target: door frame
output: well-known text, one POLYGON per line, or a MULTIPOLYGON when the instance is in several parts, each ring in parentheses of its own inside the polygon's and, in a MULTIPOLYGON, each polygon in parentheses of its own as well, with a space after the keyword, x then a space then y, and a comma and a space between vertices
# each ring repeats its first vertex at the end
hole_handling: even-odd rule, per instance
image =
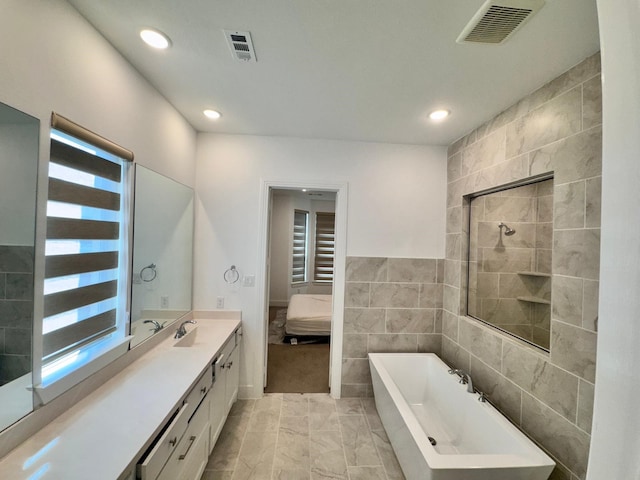
POLYGON ((332 320, 330 350, 330 387, 331 397, 340 398, 341 394, 342 359, 345 283, 347 224, 348 200, 348 182, 322 182, 303 180, 294 181, 288 180, 262 180, 261 182, 260 201, 260 220, 258 244, 258 255, 256 279, 259 295, 257 312, 262 316, 263 338, 259 345, 256 362, 261 368, 256 369, 256 376, 254 384, 256 388, 256 399, 263 395, 267 366, 266 362, 268 350, 268 318, 263 318, 268 308, 268 289, 267 266, 270 218, 269 209, 271 195, 273 190, 283 189, 300 190, 304 188, 315 190, 336 192, 335 219, 335 241, 334 274, 332 293, 332 320))

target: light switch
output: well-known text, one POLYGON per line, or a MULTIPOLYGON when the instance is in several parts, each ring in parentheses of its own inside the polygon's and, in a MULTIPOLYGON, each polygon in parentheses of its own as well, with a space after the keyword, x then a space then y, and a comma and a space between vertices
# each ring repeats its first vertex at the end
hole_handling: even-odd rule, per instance
POLYGON ((255 275, 245 275, 243 278, 243 286, 248 287, 254 287, 255 285, 255 275))

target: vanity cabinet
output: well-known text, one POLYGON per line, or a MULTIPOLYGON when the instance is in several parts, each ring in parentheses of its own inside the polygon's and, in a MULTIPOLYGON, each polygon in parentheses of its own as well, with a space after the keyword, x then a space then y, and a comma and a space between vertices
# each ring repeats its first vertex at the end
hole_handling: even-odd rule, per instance
POLYGON ((239 382, 239 356, 240 348, 239 346, 242 334, 241 329, 238 329, 229 339, 225 344, 220 353, 213 362, 213 372, 214 378, 211 392, 210 415, 211 430, 210 433, 210 450, 212 451, 223 427, 228 414, 233 404, 237 398, 239 382))
POLYGON ((209 394, 212 384, 212 368, 209 367, 186 396, 181 406, 176 412, 162 434, 157 438, 152 447, 137 466, 137 477, 141 480, 175 480, 179 479, 194 480, 199 478, 208 460, 209 448, 209 433, 210 427, 209 416, 211 396, 209 394))

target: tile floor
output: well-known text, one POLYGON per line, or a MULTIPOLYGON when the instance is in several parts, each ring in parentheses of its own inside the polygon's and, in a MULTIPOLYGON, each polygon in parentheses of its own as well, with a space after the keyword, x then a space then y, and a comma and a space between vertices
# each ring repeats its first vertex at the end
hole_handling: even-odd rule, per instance
POLYGON ((202 480, 247 480, 251 479, 278 480, 405 480, 381 423, 372 398, 350 398, 334 400, 327 394, 268 394, 258 400, 240 400, 234 405, 210 458, 202 480))

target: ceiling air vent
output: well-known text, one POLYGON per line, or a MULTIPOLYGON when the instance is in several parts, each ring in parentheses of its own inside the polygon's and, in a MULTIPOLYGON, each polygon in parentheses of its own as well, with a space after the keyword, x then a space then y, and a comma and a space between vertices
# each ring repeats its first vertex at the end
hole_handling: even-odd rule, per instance
POLYGON ((500 44, 507 40, 511 35, 521 27, 539 10, 544 6, 545 0, 487 0, 464 29, 456 41, 460 43, 472 42, 477 43, 500 44))
POLYGON ((237 60, 249 62, 254 62, 257 60, 251 39, 250 32, 223 30, 231 51, 233 58, 237 60))

